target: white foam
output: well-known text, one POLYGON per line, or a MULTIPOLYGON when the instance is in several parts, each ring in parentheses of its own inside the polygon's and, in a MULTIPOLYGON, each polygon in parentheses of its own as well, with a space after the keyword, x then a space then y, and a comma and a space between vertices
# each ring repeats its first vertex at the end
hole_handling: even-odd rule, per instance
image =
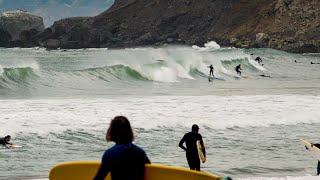
POLYGON ((27 68, 29 67, 35 70, 39 70, 39 66, 37 62, 32 58, 26 57, 23 59, 18 58, 16 57, 12 57, 11 59, 4 61, 3 59, 0 63, 0 67, 5 68, 27 68))
POLYGON ((178 74, 178 72, 174 70, 167 67, 160 67, 160 69, 155 70, 152 75, 152 79, 155 81, 166 82, 178 82, 177 78, 178 74))
POLYGON ((200 51, 208 51, 213 50, 220 49, 220 45, 218 44, 214 41, 211 41, 206 43, 205 42, 204 47, 200 47, 196 45, 193 45, 192 48, 193 48, 200 51))
POLYGON ((231 127, 264 127, 272 125, 295 125, 301 123, 320 123, 320 96, 297 96, 289 95, 285 96, 275 95, 265 95, 261 96, 232 96, 228 97, 214 96, 163 96, 134 98, 100 99, 76 99, 56 100, 52 99, 36 100, 0 100, 0 104, 1 114, 0 119, 1 129, 6 130, 6 134, 14 134, 19 132, 28 133, 36 133, 45 134, 51 132, 59 132, 67 129, 104 130, 106 121, 117 115, 124 115, 129 117, 134 127, 139 128, 151 129, 163 126, 167 126, 183 128, 188 128, 195 123, 215 129, 223 129, 231 127))
POLYGON ((295 177, 291 176, 283 177, 257 177, 241 178, 235 180, 319 180, 320 178, 319 176, 315 176, 307 175, 308 176, 303 176, 295 177))

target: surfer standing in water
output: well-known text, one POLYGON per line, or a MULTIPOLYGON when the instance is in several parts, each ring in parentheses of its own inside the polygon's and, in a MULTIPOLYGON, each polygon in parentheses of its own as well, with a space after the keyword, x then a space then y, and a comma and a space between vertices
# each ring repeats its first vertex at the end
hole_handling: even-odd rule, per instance
POLYGON ((150 164, 150 161, 147 156, 144 150, 137 146, 132 143, 134 137, 132 129, 129 121, 126 117, 122 116, 117 116, 111 120, 110 126, 107 131, 106 138, 107 141, 112 141, 116 143, 114 146, 107 150, 104 153, 100 167, 94 179, 95 180, 104 180, 110 171, 112 180, 143 180, 144 178, 145 164, 150 164))
POLYGON ((179 147, 186 151, 186 156, 189 166, 191 170, 196 170, 200 171, 200 162, 198 150, 197 145, 197 141, 200 141, 201 149, 203 153, 204 157, 203 164, 206 160, 206 154, 204 145, 201 134, 198 133, 199 129, 198 125, 194 124, 192 127, 192 131, 188 133, 186 133, 180 141, 179 143, 179 147), (186 147, 182 144, 186 143, 186 147))
MULTIPOLYGON (((320 174, 320 162, 318 159, 317 172, 318 177, 320 174)), ((320 144, 312 144, 311 142, 311 147, 316 146, 318 148, 320 148, 320 144)))
POLYGON ((11 137, 12 136, 8 135, 3 138, 0 138, 0 144, 8 148, 9 148, 14 144, 10 143, 11 137))
POLYGON ((239 76, 241 76, 241 72, 242 68, 241 70, 241 64, 239 64, 239 65, 235 67, 235 70, 239 76))

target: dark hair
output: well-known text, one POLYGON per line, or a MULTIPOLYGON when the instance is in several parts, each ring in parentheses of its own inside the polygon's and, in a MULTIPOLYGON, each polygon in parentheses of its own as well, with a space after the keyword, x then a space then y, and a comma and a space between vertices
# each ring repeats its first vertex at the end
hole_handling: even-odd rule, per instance
POLYGON ((4 137, 4 140, 8 142, 11 137, 12 136, 8 135, 4 137))
POLYGON ((195 124, 193 125, 192 126, 192 131, 197 132, 199 130, 199 126, 195 124))
POLYGON ((132 142, 134 139, 133 133, 129 120, 124 116, 117 116, 112 119, 109 127, 106 134, 106 140, 109 141, 113 141, 118 144, 124 144, 132 142))

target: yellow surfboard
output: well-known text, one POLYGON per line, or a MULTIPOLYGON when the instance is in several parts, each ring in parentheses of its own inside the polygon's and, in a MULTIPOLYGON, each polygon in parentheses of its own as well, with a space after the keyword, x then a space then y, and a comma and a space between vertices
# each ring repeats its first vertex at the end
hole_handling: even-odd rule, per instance
MULTIPOLYGON (((200 171, 202 172, 190 170, 186 168, 168 166, 156 164, 146 164, 145 180, 222 180, 222 177, 217 176, 206 172, 200 171)), ((92 180, 96 173, 101 163, 97 161, 80 161, 78 162, 67 162, 59 164, 52 168, 49 175, 49 180, 92 180)), ((111 180, 110 173, 109 173, 105 180, 111 180)))

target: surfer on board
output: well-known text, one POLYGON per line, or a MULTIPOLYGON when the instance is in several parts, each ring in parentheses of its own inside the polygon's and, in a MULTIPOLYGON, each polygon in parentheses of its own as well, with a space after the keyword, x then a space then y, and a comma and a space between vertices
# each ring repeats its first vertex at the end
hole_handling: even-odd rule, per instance
POLYGON ((242 68, 241 70, 241 64, 239 64, 239 65, 235 67, 235 70, 239 76, 241 76, 241 72, 242 68))
POLYGON ((209 78, 212 74, 212 77, 214 77, 213 70, 214 72, 214 67, 212 65, 212 64, 209 66, 207 67, 210 68, 209 78))
POLYGON ((192 127, 192 131, 188 133, 186 133, 180 141, 179 143, 179 147, 186 151, 186 156, 189 166, 191 170, 196 170, 200 171, 200 161, 198 151, 197 144, 196 144, 199 139, 201 147, 204 157, 203 164, 206 160, 206 154, 204 145, 201 134, 198 133, 199 129, 198 125, 194 124, 192 127), (182 144, 186 143, 186 147, 182 144))
POLYGON ((255 58, 255 61, 259 63, 260 65, 262 62, 261 56, 260 58, 259 56, 255 58))
POLYGON ((0 138, 0 144, 8 148, 11 148, 9 147, 13 145, 11 142, 10 144, 11 136, 9 135, 5 136, 4 138, 0 138))
POLYGON ((115 142, 116 144, 105 152, 102 158, 101 164, 97 173, 94 180, 104 180, 110 171, 112 180, 144 180, 144 174, 145 164, 150 164, 150 161, 147 156, 144 150, 137 146, 132 143, 134 137, 132 129, 129 121, 126 117, 122 116, 117 116, 112 119, 109 127, 106 134, 106 140, 115 142))

